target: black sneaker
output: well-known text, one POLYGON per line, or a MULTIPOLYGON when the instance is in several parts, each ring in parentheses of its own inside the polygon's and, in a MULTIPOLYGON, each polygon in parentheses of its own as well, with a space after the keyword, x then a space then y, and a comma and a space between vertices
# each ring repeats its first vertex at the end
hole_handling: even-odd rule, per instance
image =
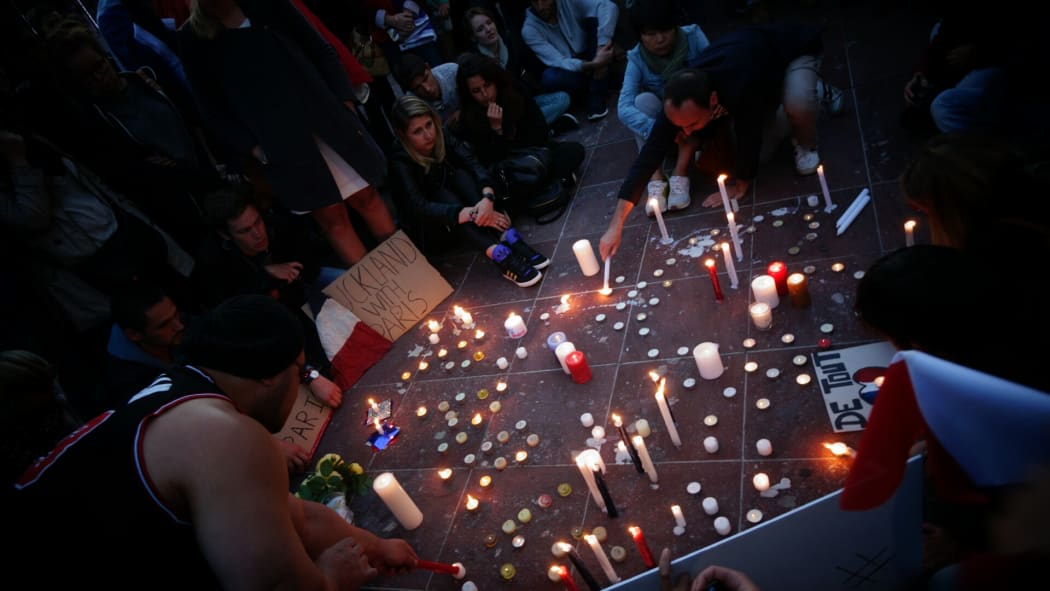
POLYGON ((526 260, 534 269, 539 270, 546 268, 550 263, 550 259, 535 250, 525 243, 516 229, 510 228, 504 234, 501 240, 502 243, 510 247, 511 251, 526 260))
POLYGON ((542 273, 534 268, 522 257, 512 252, 508 245, 498 244, 495 248, 493 254, 493 261, 500 269, 504 277, 521 287, 528 287, 537 283, 542 277, 542 273))
POLYGON ((579 122, 576 117, 569 113, 564 113, 554 120, 550 125, 550 129, 552 134, 556 135, 577 129, 579 128, 579 122))

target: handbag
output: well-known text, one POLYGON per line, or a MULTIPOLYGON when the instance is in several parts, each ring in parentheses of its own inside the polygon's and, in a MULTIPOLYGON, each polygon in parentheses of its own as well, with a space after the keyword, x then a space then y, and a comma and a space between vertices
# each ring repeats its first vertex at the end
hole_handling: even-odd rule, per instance
POLYGON ((380 77, 389 75, 391 70, 388 61, 379 47, 375 43, 369 32, 362 33, 355 29, 352 31, 351 51, 354 56, 365 68, 369 73, 375 77, 380 77))
POLYGON ((503 193, 513 198, 514 194, 523 192, 545 184, 549 174, 552 157, 551 149, 545 147, 512 148, 508 157, 495 165, 495 171, 497 176, 503 184, 503 193))

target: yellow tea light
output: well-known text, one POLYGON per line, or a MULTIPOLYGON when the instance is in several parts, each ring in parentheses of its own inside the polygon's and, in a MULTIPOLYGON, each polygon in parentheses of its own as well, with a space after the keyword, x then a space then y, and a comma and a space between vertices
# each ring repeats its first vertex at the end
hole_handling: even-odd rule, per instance
POLYGON ((492 478, 488 475, 483 475, 479 480, 479 484, 481 487, 486 488, 492 484, 492 478))

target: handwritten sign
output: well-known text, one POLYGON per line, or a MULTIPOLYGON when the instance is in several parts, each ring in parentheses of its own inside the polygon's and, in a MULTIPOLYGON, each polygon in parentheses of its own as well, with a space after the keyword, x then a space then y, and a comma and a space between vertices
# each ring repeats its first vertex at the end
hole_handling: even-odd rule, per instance
POLYGON ((313 455, 321 437, 331 418, 332 409, 326 406, 314 397, 307 386, 300 385, 297 399, 283 427, 276 435, 279 439, 299 445, 313 455))
POLYGON ((836 432, 860 431, 865 428, 880 380, 896 351, 890 343, 880 342, 833 351, 817 351, 812 356, 818 382, 832 426, 836 432))
POLYGON ((452 288, 431 265, 405 234, 400 230, 366 255, 366 256, 322 291, 352 312, 362 321, 389 340, 394 341, 417 324, 439 303, 452 293, 452 288))

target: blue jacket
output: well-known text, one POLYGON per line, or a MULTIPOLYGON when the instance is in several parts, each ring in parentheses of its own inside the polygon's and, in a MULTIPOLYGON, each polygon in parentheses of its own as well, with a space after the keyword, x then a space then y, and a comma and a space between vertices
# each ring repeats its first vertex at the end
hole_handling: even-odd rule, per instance
MULTIPOLYGON (((627 55, 628 61, 618 103, 618 117, 623 124, 637 134, 647 138, 656 120, 636 108, 635 103, 636 97, 643 92, 650 92, 662 98, 664 82, 660 74, 649 69, 641 55, 641 43, 629 51, 627 55)), ((679 27, 680 34, 684 34, 688 42, 686 65, 690 68, 698 62, 701 51, 711 43, 697 24, 679 27)))
POLYGON ((586 43, 587 37, 582 27, 583 20, 589 18, 597 19, 597 43, 599 47, 610 43, 617 23, 618 11, 617 5, 609 0, 555 0, 557 7, 557 23, 552 25, 544 21, 530 8, 526 10, 522 33, 524 41, 545 66, 576 72, 582 71, 583 60, 577 58, 587 49, 586 43))

